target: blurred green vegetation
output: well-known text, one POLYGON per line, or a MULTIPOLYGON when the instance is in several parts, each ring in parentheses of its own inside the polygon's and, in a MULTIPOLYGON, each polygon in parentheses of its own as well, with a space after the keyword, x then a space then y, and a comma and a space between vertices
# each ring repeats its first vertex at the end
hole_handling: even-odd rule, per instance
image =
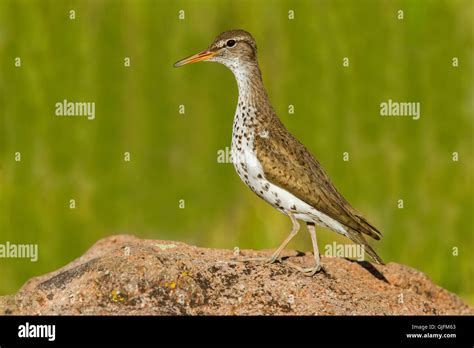
MULTIPOLYGON (((54 270, 79 256, 97 240, 110 234, 129 233, 148 238, 178 240, 201 246, 224 248, 275 248, 289 232, 290 221, 253 194, 238 178, 231 164, 217 164, 217 151, 230 146, 233 115, 238 92, 232 73, 221 65, 205 63, 173 70, 173 62, 208 46, 217 34, 231 28, 245 28, 257 38, 260 65, 271 100, 287 128, 315 154, 346 198, 384 232, 383 240, 372 244, 385 261, 403 263, 427 273, 435 282, 474 303, 473 220, 473 2, 469 0, 378 1, 374 0, 296 1, 170 1, 133 0, 121 1, 0 0, 0 243, 39 243, 39 261, 0 259, 0 295, 14 292, 30 277, 54 270), (379 116, 379 104, 385 100, 421 102, 421 120, 379 116), (96 102, 96 120, 55 116, 55 103, 63 100, 96 102), (22 68, 14 67, 14 57, 21 57, 22 68), (77 209, 69 209, 69 199, 76 199, 77 209), (177 113, 180 104, 186 105, 185 116, 177 113), (22 153, 22 162, 13 161, 17 150, 22 153), (344 151, 350 152, 350 162, 341 160, 344 151), (342 67, 343 56, 350 59, 350 67, 342 67), (453 68, 451 58, 459 57, 459 67, 453 68), (288 104, 296 106, 294 115, 288 115, 288 104), (125 151, 131 152, 131 162, 123 161, 125 151), (397 10, 404 9, 404 20, 397 19, 397 10), (76 10, 76 20, 69 20, 69 10, 76 10), (131 57, 131 67, 124 67, 124 57, 131 57), (452 162, 452 152, 459 152, 459 162, 452 162), (397 209, 397 199, 404 199, 404 209, 397 209), (288 20, 288 10, 294 10, 295 20, 288 20), (178 19, 179 10, 185 10, 185 20, 178 19), (179 199, 185 199, 185 209, 179 209, 179 199), (452 256, 453 247, 459 248, 459 256, 452 256)), ((289 247, 311 251, 309 235, 303 230, 289 247)), ((345 239, 327 230, 319 230, 320 246, 345 239)))

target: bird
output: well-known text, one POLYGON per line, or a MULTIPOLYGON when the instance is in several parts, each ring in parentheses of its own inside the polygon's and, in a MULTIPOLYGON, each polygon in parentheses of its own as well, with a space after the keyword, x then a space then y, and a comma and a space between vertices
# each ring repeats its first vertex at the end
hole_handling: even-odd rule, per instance
POLYGON ((337 190, 326 172, 308 149, 287 130, 275 112, 263 83, 262 74, 258 63, 256 41, 250 33, 241 29, 226 31, 217 36, 207 49, 176 62, 174 68, 197 62, 216 62, 222 64, 232 71, 238 85, 238 100, 233 123, 231 150, 231 156, 236 172, 244 183, 257 195, 291 219, 292 227, 288 236, 265 262, 271 263, 281 261, 280 254, 300 229, 300 221, 305 223, 310 234, 313 248, 314 264, 310 268, 291 265, 309 277, 323 270, 317 243, 316 226, 329 229, 344 236, 356 244, 361 245, 366 253, 378 264, 384 264, 382 260, 368 243, 365 236, 379 240, 383 234, 356 210, 349 203, 337 190))

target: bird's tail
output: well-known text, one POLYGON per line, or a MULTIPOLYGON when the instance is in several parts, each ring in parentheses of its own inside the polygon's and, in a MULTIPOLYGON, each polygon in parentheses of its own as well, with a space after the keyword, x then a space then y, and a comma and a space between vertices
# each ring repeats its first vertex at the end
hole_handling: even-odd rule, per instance
POLYGON ((364 251, 377 263, 382 265, 386 264, 383 261, 377 254, 374 250, 367 242, 363 236, 363 235, 355 231, 350 231, 349 234, 349 238, 354 241, 354 242, 363 246, 364 247, 364 251))
POLYGON ((361 232, 377 240, 380 240, 382 233, 374 226, 370 223, 361 215, 357 213, 356 212, 353 216, 359 225, 360 227, 360 231, 358 232, 361 232))

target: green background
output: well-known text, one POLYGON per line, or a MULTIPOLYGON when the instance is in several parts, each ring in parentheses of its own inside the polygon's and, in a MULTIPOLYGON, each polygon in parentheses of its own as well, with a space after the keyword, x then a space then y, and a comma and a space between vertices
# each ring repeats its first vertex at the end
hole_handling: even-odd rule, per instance
MULTIPOLYGON (((231 28, 242 28, 251 32, 257 40, 264 81, 275 109, 289 130, 311 150, 326 169, 341 193, 385 234, 382 240, 372 244, 385 261, 405 264, 427 273, 435 282, 474 303, 473 220, 473 1, 373 1, 219 1, 20 1, 0 0, 0 243, 38 243, 40 252, 39 261, 0 259, 0 295, 14 292, 30 277, 54 270, 83 254, 97 239, 122 232, 148 238, 177 240, 205 247, 274 249, 289 234, 290 221, 249 191, 235 173, 232 164, 217 163, 217 151, 230 146, 233 116, 238 92, 232 73, 221 65, 204 63, 173 70, 173 62, 207 47, 218 33, 231 28), (421 119, 416 121, 406 117, 380 117, 379 104, 389 100, 421 103, 421 119), (96 102, 96 119, 55 116, 55 103, 65 100, 96 102), (22 57, 21 69, 14 66, 14 57, 22 57), (69 199, 76 199, 77 209, 69 209, 69 199), (131 57, 131 68, 124 67, 124 57, 131 57), (452 57, 459 57, 459 68, 452 67, 452 57), (343 56, 350 59, 350 67, 342 67, 343 56), (21 151, 22 162, 14 162, 14 154, 21 151), (131 152, 131 162, 123 161, 125 151, 131 152), (397 10, 404 9, 404 20, 397 19, 397 10), (76 10, 76 20, 69 20, 70 9, 76 10), (177 113, 180 104, 185 105, 186 115, 177 113), (350 162, 342 161, 345 150, 350 153, 350 162), (452 161, 452 152, 459 152, 459 162, 452 161), (397 209, 398 199, 404 199, 404 209, 397 209), (288 10, 295 12, 295 20, 288 20, 288 10), (179 10, 185 10, 185 20, 178 19, 179 10), (295 114, 288 114, 289 104, 295 105, 295 114), (179 209, 179 199, 185 199, 185 209, 179 209), (453 247, 459 248, 459 256, 453 256, 453 247)), ((326 243, 348 241, 328 230, 319 230, 319 244, 322 252, 326 243)), ((303 230, 289 247, 311 251, 309 235, 303 230)))

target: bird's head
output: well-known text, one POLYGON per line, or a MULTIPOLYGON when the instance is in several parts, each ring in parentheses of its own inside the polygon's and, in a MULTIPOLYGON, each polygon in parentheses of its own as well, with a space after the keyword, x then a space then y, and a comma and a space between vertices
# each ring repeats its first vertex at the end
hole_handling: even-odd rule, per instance
POLYGON ((205 50, 176 62, 173 67, 179 67, 184 65, 202 61, 211 61, 220 63, 235 71, 244 66, 250 64, 256 64, 257 60, 257 49, 255 41, 251 34, 243 30, 230 30, 224 32, 217 36, 211 45, 205 50))

